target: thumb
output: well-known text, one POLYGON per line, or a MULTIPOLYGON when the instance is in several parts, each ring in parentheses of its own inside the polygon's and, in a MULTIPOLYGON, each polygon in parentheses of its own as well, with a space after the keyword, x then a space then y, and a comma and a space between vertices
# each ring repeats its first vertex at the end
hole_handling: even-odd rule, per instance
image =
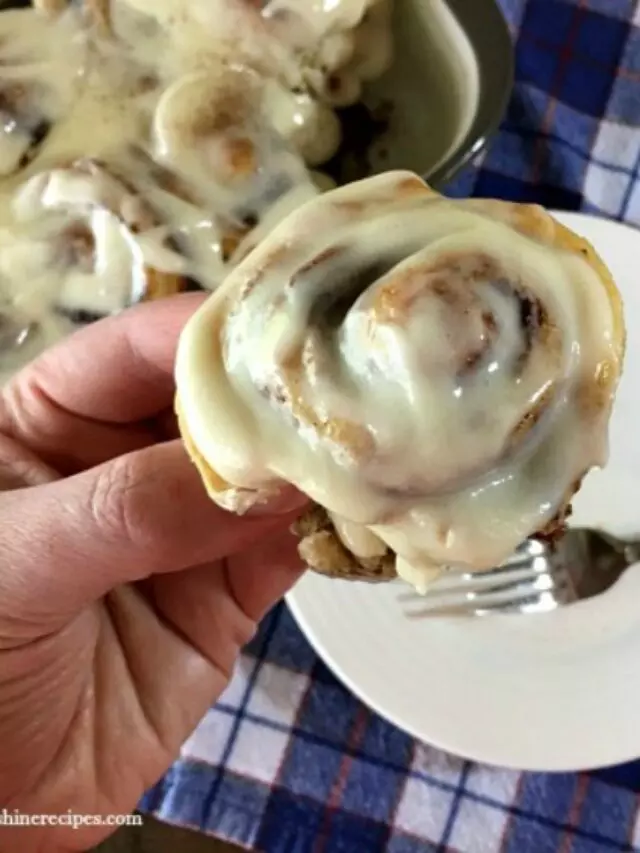
POLYGON ((8 613, 36 619, 66 618, 120 584, 138 581, 152 574, 173 572, 238 552, 275 528, 289 524, 288 515, 239 518, 216 507, 207 496, 196 471, 178 440, 134 452, 65 480, 0 495, 0 607, 8 613))

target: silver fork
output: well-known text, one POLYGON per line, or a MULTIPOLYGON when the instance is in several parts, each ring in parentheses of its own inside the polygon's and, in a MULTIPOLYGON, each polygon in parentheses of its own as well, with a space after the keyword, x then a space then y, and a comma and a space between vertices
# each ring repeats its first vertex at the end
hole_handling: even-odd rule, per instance
POLYGON ((569 528, 561 538, 553 543, 533 538, 523 543, 508 561, 496 568, 482 573, 450 572, 437 580, 422 597, 416 593, 403 594, 400 600, 416 607, 406 612, 409 617, 422 617, 430 615, 486 615, 496 613, 539 613, 598 595, 610 588, 630 565, 640 560, 640 540, 624 541, 604 532, 587 528, 569 528))

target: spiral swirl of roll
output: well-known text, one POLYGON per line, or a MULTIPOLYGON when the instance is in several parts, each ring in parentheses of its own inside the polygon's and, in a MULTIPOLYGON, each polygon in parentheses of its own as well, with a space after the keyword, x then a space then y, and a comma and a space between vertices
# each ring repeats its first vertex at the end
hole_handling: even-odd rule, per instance
POLYGON ((67 166, 43 172, 30 179, 15 196, 14 211, 32 244, 41 247, 40 254, 34 253, 43 268, 39 274, 52 282, 44 289, 62 312, 77 310, 100 316, 120 311, 138 303, 172 295, 184 289, 186 284, 183 276, 167 268, 179 266, 160 221, 145 199, 101 163, 88 159, 67 166))
POLYGON ((605 461, 608 418, 622 359, 624 336, 618 296, 606 270, 591 248, 538 208, 495 202, 453 202, 436 195, 417 176, 397 171, 331 192, 296 211, 240 265, 185 328, 177 361, 178 405, 185 437, 216 501, 237 511, 266 496, 285 482, 294 484, 339 520, 365 527, 416 571, 444 565, 482 569, 494 565, 561 511, 588 469, 605 461))
POLYGON ((131 187, 111 173, 105 165, 86 160, 37 174, 20 187, 13 200, 11 228, 0 222, 0 383, 41 351, 79 326, 123 310, 137 303, 169 296, 185 289, 187 282, 180 270, 182 260, 168 243, 166 230, 143 198, 131 187))

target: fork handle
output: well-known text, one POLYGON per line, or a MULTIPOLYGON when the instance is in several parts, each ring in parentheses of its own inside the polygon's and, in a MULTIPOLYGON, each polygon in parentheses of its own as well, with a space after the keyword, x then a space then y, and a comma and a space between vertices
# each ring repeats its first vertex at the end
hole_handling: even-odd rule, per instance
POLYGON ((623 549, 623 554, 628 565, 638 562, 640 562, 640 541, 626 543, 623 549))

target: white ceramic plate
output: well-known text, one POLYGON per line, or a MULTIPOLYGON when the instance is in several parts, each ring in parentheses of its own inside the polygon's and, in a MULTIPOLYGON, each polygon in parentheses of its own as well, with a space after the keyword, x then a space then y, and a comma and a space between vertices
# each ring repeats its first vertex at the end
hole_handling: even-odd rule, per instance
MULTIPOLYGON (((532 770, 575 770, 624 762, 640 755, 640 567, 631 567, 612 590, 596 599, 543 615, 456 619, 439 618, 411 620, 405 616, 401 584, 373 585, 330 580, 308 573, 287 599, 304 633, 337 676, 374 710, 415 737, 457 754, 487 763, 532 770)), ((558 214, 558 218, 593 243, 611 268, 625 300, 628 335, 627 361, 611 427, 611 454, 608 468, 590 475, 574 504, 574 524, 600 526, 625 536, 640 532, 640 232, 619 224, 575 214, 558 214)))

